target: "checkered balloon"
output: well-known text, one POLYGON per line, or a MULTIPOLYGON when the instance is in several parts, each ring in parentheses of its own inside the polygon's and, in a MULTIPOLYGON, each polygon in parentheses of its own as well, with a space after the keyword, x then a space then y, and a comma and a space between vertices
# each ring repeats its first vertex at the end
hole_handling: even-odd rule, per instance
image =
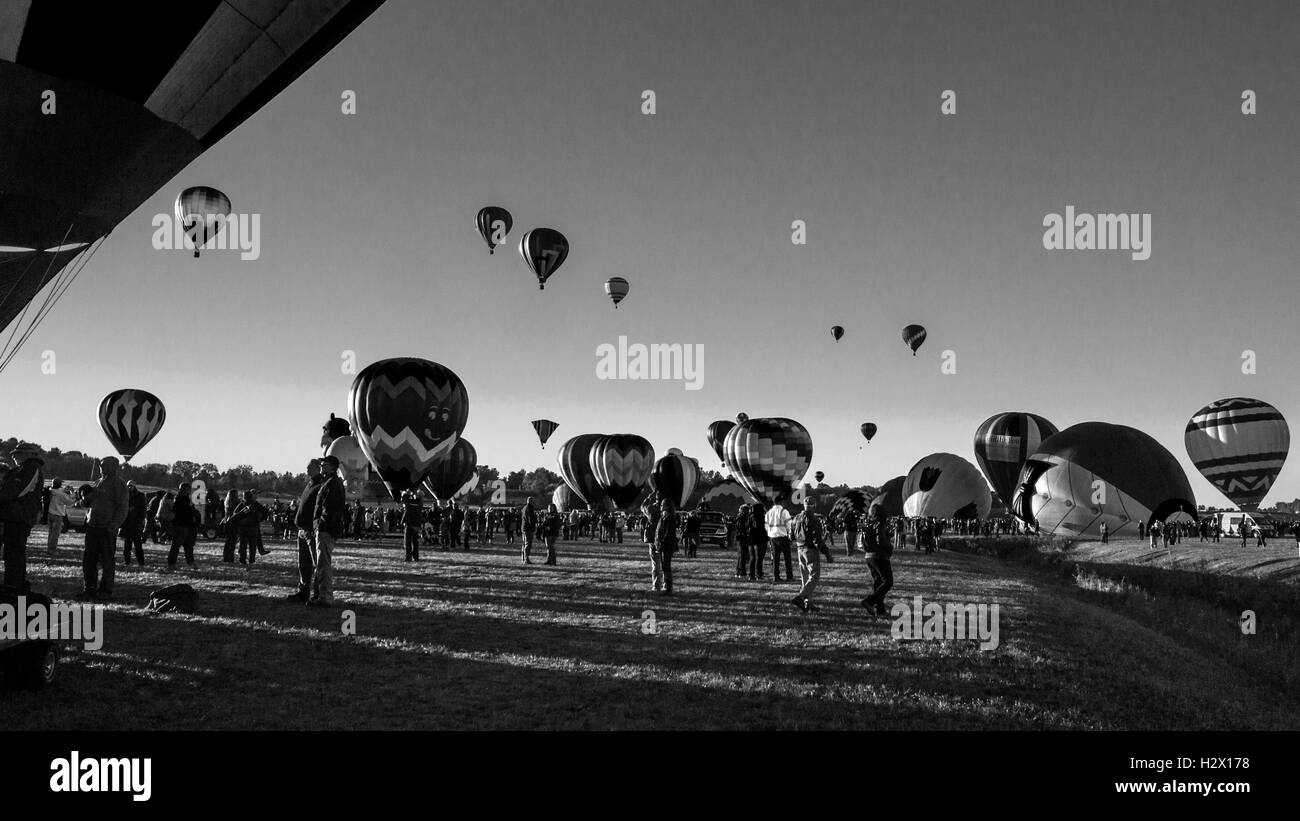
POLYGON ((750 418, 737 425, 726 436, 723 449, 726 466, 751 494, 769 504, 776 504, 788 500, 810 466, 813 450, 811 435, 799 422, 785 418, 750 418))

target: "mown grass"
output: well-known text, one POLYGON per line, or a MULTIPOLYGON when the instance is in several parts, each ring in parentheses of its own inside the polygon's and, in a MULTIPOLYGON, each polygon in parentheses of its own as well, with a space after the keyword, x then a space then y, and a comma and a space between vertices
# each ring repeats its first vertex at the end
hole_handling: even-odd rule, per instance
MULTIPOLYGON (((890 620, 872 618, 858 605, 869 579, 860 556, 824 565, 818 612, 804 615, 788 604, 796 585, 734 580, 734 554, 704 549, 696 560, 677 559, 676 596, 667 599, 648 591, 648 563, 643 545, 561 544, 559 566, 521 565, 516 550, 497 544, 462 552, 425 551, 425 562, 405 564, 395 539, 379 543, 343 543, 336 560, 339 611, 316 610, 281 600, 296 576, 296 551, 282 545, 250 571, 218 563, 219 544, 200 544, 201 570, 162 574, 160 548, 148 547, 151 568, 118 569, 117 598, 107 609, 104 650, 72 652, 51 691, 0 695, 0 725, 7 729, 1090 729, 1227 729, 1300 727, 1300 696, 1289 678, 1262 674, 1253 652, 1229 653, 1231 642, 1245 643, 1234 620, 1199 620, 1213 638, 1167 629, 1154 612, 1088 595, 1051 570, 945 550, 929 556, 908 549, 895 556, 896 599, 1000 604, 1001 646, 985 653, 970 641, 899 642, 890 637, 890 620), (185 580, 200 590, 200 614, 154 616, 140 609, 152 588, 185 580), (356 636, 341 633, 342 609, 356 613, 356 636)), ((37 586, 66 597, 79 590, 80 564, 73 537, 54 560, 34 549, 29 570, 37 586)))

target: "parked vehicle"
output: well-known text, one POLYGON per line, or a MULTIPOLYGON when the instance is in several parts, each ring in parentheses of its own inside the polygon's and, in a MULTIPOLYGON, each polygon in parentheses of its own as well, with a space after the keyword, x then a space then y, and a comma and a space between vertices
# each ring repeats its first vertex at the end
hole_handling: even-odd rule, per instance
MULTIPOLYGON (((6 639, 0 636, 0 676, 3 680, 4 689, 39 689, 48 685, 55 679, 60 657, 58 645, 47 639, 6 639)), ((19 595, 11 587, 0 587, 0 602, 17 608, 19 595)), ((51 602, 49 598, 39 593, 30 592, 24 594, 27 606, 35 604, 49 608, 51 602)))

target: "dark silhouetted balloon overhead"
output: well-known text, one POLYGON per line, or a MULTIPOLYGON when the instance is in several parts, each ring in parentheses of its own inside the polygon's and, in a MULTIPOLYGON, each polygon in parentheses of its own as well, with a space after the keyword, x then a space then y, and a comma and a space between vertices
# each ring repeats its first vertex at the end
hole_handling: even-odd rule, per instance
POLYGON ((902 338, 905 343, 912 351, 914 357, 919 347, 924 343, 927 334, 926 330, 922 325, 911 324, 904 327, 902 334, 902 338))
POLYGON ((139 389, 122 389, 111 392, 103 398, 98 409, 98 420, 103 431, 119 455, 129 462, 132 457, 159 433, 166 419, 165 407, 161 401, 150 392, 139 389))
POLYGON ((539 282, 539 289, 544 289, 547 280, 563 263, 569 254, 569 244, 566 238, 558 231, 548 228, 536 228, 525 233, 520 241, 519 250, 522 257, 539 282))
POLYGON ((618 305, 629 292, 629 285, 627 280, 621 277, 616 276, 607 280, 605 284, 605 292, 609 297, 617 310, 618 305))
POLYGON ((844 327, 837 325, 831 327, 831 333, 835 341, 837 342, 843 337, 844 333, 844 327))
POLYGON ((546 443, 552 434, 558 427, 558 423, 545 419, 538 419, 531 422, 541 445, 544 449, 546 443))
POLYGON ((476 226, 481 236, 489 247, 489 253, 493 254, 496 247, 504 242, 513 225, 512 217, 509 211, 499 206, 487 206, 480 209, 476 216, 476 226))

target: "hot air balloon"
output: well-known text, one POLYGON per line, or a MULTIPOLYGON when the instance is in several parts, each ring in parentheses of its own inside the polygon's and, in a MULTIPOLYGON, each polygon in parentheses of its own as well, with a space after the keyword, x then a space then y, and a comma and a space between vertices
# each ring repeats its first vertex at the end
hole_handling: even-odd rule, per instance
POLYGON ((866 512, 870 500, 861 490, 851 489, 834 502, 828 514, 828 518, 839 526, 847 521, 854 520, 866 512))
POLYGON ((547 280, 564 262, 569 252, 568 240, 558 231, 548 228, 538 228, 529 231, 522 236, 519 247, 520 254, 538 279, 539 289, 543 289, 547 280))
POLYGON ((749 420, 748 414, 742 412, 737 415, 736 419, 736 423, 739 424, 743 423, 749 420))
POLYGON ((814 475, 815 480, 820 484, 823 482, 825 475, 823 471, 817 471, 814 475))
POLYGON ((736 516, 741 505, 751 504, 755 501, 749 493, 738 481, 728 479, 720 483, 703 494, 701 502, 707 502, 712 510, 731 516, 736 516))
POLYGON ((332 412, 329 418, 322 428, 322 432, 321 445, 324 452, 328 452, 329 445, 337 438, 351 435, 351 428, 349 422, 345 419, 336 417, 332 412))
POLYGON ((110 393, 103 398, 98 409, 98 417, 100 425, 108 439, 119 455, 127 462, 158 434, 166 420, 165 405, 149 391, 137 389, 120 389, 110 393))
POLYGON ((590 465, 597 482, 606 495, 618 509, 626 509, 637 501, 646 487, 655 462, 654 449, 647 440, 636 434, 613 434, 600 437, 593 445, 590 454, 590 465))
POLYGON ((1003 412, 990 417, 981 424, 975 433, 974 450, 980 468, 1004 504, 1010 506, 1023 464, 1028 457, 1035 452, 1042 441, 1059 431, 1052 423, 1038 415, 1020 412, 1003 412))
POLYGON ((531 422, 536 432, 543 449, 550 436, 558 427, 558 423, 544 419, 539 419, 531 422))
POLYGON ((808 470, 813 452, 811 437, 806 429, 796 421, 784 418, 754 418, 740 423, 727 434, 724 443, 725 465, 756 499, 773 505, 789 499, 808 470))
MULTIPOLYGON (((200 155, 276 96, 364 20, 379 4, 373 0, 233 7, 221 2, 174 8, 163 26, 151 25, 155 12, 147 7, 92 3, 70 15, 66 6, 47 0, 17 3, 0 14, 0 188, 0 245, 13 250, 0 251, 0 331, 6 328, 47 284, 50 307, 113 228, 200 155), (57 114, 39 104, 47 90, 57 94, 57 114), (112 53, 124 59, 91 56, 112 53)), ((49 312, 43 309, 24 315, 25 328, 11 338, 22 341, 49 312)), ((0 356, 1 369, 17 347, 0 356)))
POLYGON ((868 444, 877 432, 877 425, 873 423, 867 422, 860 425, 860 431, 862 435, 866 440, 868 444))
POLYGON ((1289 428, 1285 419, 1275 407, 1260 400, 1239 397, 1219 400, 1201 409, 1189 421, 1185 430, 1185 444, 1188 455, 1202 475, 1231 501, 1244 511, 1256 511, 1283 466, 1289 451, 1289 428))
POLYGON ((694 461, 684 456, 680 450, 673 448, 666 455, 655 462, 649 479, 652 487, 662 498, 669 498, 678 509, 685 508, 693 493, 699 477, 698 467, 694 461))
POLYGON ((903 486, 906 481, 906 476, 898 476, 889 480, 881 486, 879 495, 872 500, 871 506, 879 505, 881 509, 881 515, 885 517, 903 517, 904 509, 902 490, 903 486))
POLYGON ((504 208, 497 206, 486 206, 478 211, 476 218, 476 226, 480 234, 489 247, 489 253, 493 255, 496 245, 504 243, 504 239, 514 225, 510 212, 504 208))
POLYGON ((605 291, 612 301, 617 309, 618 305, 627 294, 629 290, 629 285, 626 279, 616 276, 607 280, 605 284, 605 291))
POLYGON ((991 498, 987 484, 976 467, 960 457, 947 453, 936 453, 922 459, 910 470, 902 486, 904 516, 913 517, 959 518, 986 518, 991 508, 991 498))
POLYGON ((1043 533, 1089 539, 1098 538, 1103 521, 1114 538, 1137 534, 1138 522, 1165 521, 1173 512, 1184 511, 1196 517, 1196 502, 1185 473, 1172 454, 1151 437, 1135 428, 1099 422, 1077 424, 1047 438, 1024 463, 1012 504, 1012 511, 1025 522, 1037 525, 1043 533))
POLYGON ((477 454, 473 446, 462 437, 457 439, 451 449, 433 462, 423 481, 424 488, 441 501, 451 500, 476 474, 477 454))
POLYGON ((369 463, 355 436, 350 435, 335 438, 326 450, 326 455, 337 457, 345 486, 350 492, 359 493, 369 478, 369 463))
POLYGON ((723 444, 726 435, 736 424, 727 420, 718 420, 709 425, 707 431, 707 438, 709 444, 717 455, 719 459, 725 462, 725 458, 723 452, 723 444))
POLYGON ((175 203, 175 216, 182 226, 186 237, 194 249, 194 257, 200 257, 200 249, 204 247, 223 230, 231 211, 231 202, 227 195, 216 189, 206 186, 197 186, 184 189, 179 195, 175 203))
POLYGON ((902 340, 911 348, 914 357, 919 348, 925 340, 926 336, 926 329, 921 325, 911 324, 904 327, 902 334, 902 340))
POLYGON ((418 358, 396 358, 375 362, 359 372, 350 389, 348 399, 349 414, 354 423, 354 432, 362 449, 395 500, 406 490, 417 486, 439 458, 452 450, 468 419, 469 403, 466 387, 455 373, 441 364, 418 358))
POLYGON ((593 447, 598 440, 602 438, 603 434, 582 434, 566 441, 560 448, 557 454, 557 463, 560 475, 564 481, 582 500, 593 508, 597 508, 604 499, 604 492, 596 478, 591 466, 591 455, 593 447))
POLYGON ((844 327, 837 325, 831 327, 831 332, 834 339, 837 343, 841 339, 844 333, 844 327))
POLYGON ((580 499, 567 484, 560 483, 554 490, 552 496, 552 502, 556 507, 559 512, 564 513, 576 508, 585 506, 580 499))

